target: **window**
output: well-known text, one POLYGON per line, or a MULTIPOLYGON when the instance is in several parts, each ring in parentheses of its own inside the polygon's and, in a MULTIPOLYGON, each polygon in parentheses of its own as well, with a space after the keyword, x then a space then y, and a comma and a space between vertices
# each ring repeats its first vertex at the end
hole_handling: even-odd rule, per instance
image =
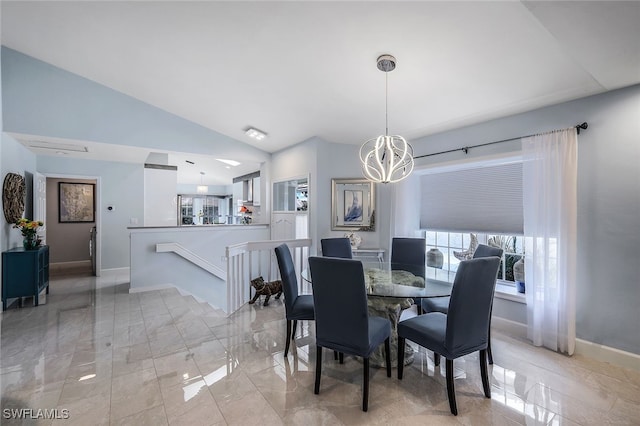
POLYGON ((436 249, 443 254, 442 268, 436 273, 452 281, 461 259, 455 255, 468 251, 474 237, 474 243, 498 247, 502 248, 504 252, 498 278, 504 283, 514 285, 513 266, 524 254, 522 184, 522 160, 520 156, 512 156, 483 160, 477 162, 443 166, 429 169, 424 171, 420 181, 420 227, 426 231, 426 241, 427 259, 438 256, 436 251, 429 254, 429 250, 436 249))
MULTIPOLYGON (((452 280, 461 260, 455 255, 463 253, 469 249, 473 237, 477 238, 477 244, 483 244, 499 247, 504 250, 499 272, 498 279, 504 281, 505 284, 515 285, 513 271, 513 266, 524 254, 524 237, 516 235, 450 232, 442 231, 428 231, 426 233, 426 247, 427 253, 432 249, 437 249, 442 253, 443 257, 442 268, 437 268, 442 270, 441 275, 448 275, 449 280, 452 280)), ((427 255, 428 266, 434 266, 429 264, 429 255, 427 255)))

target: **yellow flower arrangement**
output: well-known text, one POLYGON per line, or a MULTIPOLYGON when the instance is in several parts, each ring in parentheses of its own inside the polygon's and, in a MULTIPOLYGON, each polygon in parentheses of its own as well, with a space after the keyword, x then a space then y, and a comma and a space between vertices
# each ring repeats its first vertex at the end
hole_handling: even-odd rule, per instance
POLYGON ((35 221, 29 220, 25 218, 21 218, 13 225, 13 229, 14 228, 20 229, 21 233, 24 238, 23 243, 24 248, 28 250, 34 249, 41 243, 37 235, 37 231, 39 227, 45 224, 41 221, 35 221))
POLYGON ((25 218, 21 218, 13 225, 13 229, 14 228, 20 229, 21 233, 24 237, 33 237, 36 235, 38 228, 45 224, 41 221, 32 221, 25 218))

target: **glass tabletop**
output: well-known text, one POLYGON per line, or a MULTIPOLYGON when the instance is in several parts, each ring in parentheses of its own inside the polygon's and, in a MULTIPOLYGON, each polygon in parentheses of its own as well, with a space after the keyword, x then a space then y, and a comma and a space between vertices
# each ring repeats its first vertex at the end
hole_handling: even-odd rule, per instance
MULTIPOLYGON (((375 296, 406 298, 424 298, 448 296, 451 294, 452 284, 448 281, 452 278, 444 271, 435 268, 395 263, 367 262, 362 262, 365 279, 365 283, 368 295, 375 296)), ((312 282, 311 274, 308 268, 302 271, 302 277, 305 281, 312 282)))

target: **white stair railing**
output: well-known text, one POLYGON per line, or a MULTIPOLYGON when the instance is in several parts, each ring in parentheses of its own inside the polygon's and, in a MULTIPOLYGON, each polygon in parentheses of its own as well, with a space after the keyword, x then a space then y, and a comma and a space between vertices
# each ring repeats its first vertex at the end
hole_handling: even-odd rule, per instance
POLYGON ((226 247, 227 270, 226 274, 227 296, 227 313, 230 314, 236 311, 250 300, 250 280, 261 276, 267 281, 278 280, 280 276, 275 255, 274 249, 283 243, 287 244, 291 251, 298 278, 301 293, 310 293, 311 289, 300 279, 300 274, 307 266, 307 261, 311 244, 311 239, 296 239, 292 240, 273 240, 246 242, 226 247))

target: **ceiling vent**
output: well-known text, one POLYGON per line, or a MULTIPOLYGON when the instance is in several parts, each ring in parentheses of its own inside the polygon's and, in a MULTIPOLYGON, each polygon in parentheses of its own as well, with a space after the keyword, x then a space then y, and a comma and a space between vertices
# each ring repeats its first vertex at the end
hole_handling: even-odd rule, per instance
POLYGON ((70 144, 60 143, 41 141, 27 141, 26 146, 30 148, 37 149, 49 150, 58 152, 58 151, 83 153, 90 152, 86 146, 70 144))

